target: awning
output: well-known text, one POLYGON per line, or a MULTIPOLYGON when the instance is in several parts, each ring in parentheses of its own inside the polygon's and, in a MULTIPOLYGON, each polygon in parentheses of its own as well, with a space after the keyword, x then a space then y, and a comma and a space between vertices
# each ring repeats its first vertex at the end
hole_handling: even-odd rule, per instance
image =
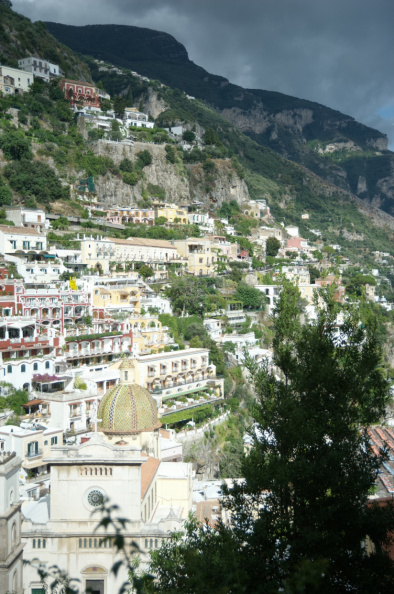
POLYGON ((43 254, 43 257, 46 258, 56 258, 56 255, 52 254, 43 254))
POLYGON ((34 399, 32 400, 31 400, 27 403, 21 405, 25 408, 29 408, 29 407, 38 405, 43 403, 45 401, 38 399, 34 399))

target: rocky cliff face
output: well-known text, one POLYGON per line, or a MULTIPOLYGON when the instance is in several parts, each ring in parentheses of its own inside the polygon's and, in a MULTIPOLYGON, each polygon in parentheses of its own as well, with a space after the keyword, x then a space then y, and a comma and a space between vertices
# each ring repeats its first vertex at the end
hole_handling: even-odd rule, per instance
POLYGON ((158 186, 165 191, 166 201, 182 204, 187 204, 194 200, 199 200, 207 206, 219 206, 225 200, 235 199, 239 203, 249 200, 249 193, 245 182, 239 178, 233 169, 230 161, 222 160, 215 160, 216 170, 213 176, 208 176, 204 173, 200 164, 185 166, 181 163, 172 164, 167 162, 164 145, 156 145, 136 142, 133 146, 120 143, 98 141, 92 147, 95 154, 108 156, 118 165, 125 157, 134 162, 139 152, 147 149, 151 154, 153 159, 151 165, 144 168, 144 178, 135 187, 125 184, 120 176, 107 175, 98 177, 95 181, 97 191, 107 205, 116 205, 128 206, 142 199, 143 190, 147 188, 148 183, 158 186))

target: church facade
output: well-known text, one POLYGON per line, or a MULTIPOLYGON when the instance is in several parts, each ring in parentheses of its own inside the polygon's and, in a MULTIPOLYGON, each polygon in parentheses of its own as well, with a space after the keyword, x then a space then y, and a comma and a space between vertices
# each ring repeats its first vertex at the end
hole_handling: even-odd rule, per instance
MULTIPOLYGON (((155 402, 147 390, 134 383, 134 365, 132 360, 125 360, 120 367, 121 382, 109 390, 102 400, 98 411, 97 430, 90 440, 80 445, 53 448, 50 460, 51 470, 51 493, 37 502, 29 502, 23 507, 24 520, 21 534, 25 543, 24 556, 29 562, 36 558, 47 566, 56 565, 71 577, 79 579, 81 593, 89 588, 95 594, 115 594, 128 577, 126 568, 122 567, 116 578, 111 572, 112 566, 121 558, 116 545, 117 530, 121 530, 128 550, 136 546, 143 567, 147 562, 149 550, 159 547, 170 531, 180 528, 191 508, 192 483, 191 465, 180 462, 163 462, 160 458, 160 423, 155 402), (118 506, 111 516, 128 519, 124 527, 115 521, 106 528, 97 526, 110 505, 118 506)), ((28 565, 24 571, 25 593, 38 594, 41 586, 34 567, 28 565)))

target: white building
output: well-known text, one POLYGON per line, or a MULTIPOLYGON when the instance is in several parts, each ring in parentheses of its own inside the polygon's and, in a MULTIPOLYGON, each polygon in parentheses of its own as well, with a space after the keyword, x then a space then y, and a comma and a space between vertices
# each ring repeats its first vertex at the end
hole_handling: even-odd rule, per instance
POLYGON ((41 78, 48 83, 51 77, 59 77, 64 75, 60 68, 57 64, 53 64, 46 60, 35 56, 30 56, 18 60, 18 64, 20 68, 33 74, 37 77, 41 78))
POLYGON ((127 126, 143 127, 148 128, 154 128, 154 122, 150 122, 148 115, 141 112, 136 108, 125 108, 124 117, 124 121, 127 126))
POLYGON ((42 233, 49 228, 49 222, 46 218, 46 212, 40 209, 32 209, 21 207, 6 207, 6 216, 7 220, 12 221, 18 227, 30 228, 34 229, 40 233, 42 233))
POLYGON ((62 430, 58 428, 44 429, 27 429, 12 425, 8 425, 0 428, 0 451, 12 451, 16 453, 22 461, 22 469, 35 475, 47 474, 48 470, 47 463, 43 461, 50 453, 53 446, 63 444, 63 434, 62 430))
POLYGON ((286 232, 287 232, 290 237, 298 237, 299 235, 299 227, 294 225, 290 225, 285 227, 286 232))
POLYGON ((0 228, 0 253, 6 256, 9 254, 15 254, 16 251, 22 252, 35 250, 36 251, 45 251, 47 247, 47 243, 45 234, 33 228, 5 226, 1 225, 0 228))
POLYGON ((269 316, 273 311, 276 305, 276 302, 282 289, 282 285, 255 285, 255 288, 261 291, 266 297, 267 303, 266 307, 266 311, 269 316))
POLYGON ((108 274, 110 267, 110 262, 115 262, 116 264, 142 262, 148 264, 157 265, 181 259, 176 247, 168 241, 148 239, 134 237, 127 239, 103 238, 84 237, 81 241, 81 259, 83 264, 87 264, 90 267, 108 274))
POLYGON ((188 218, 189 224, 206 225, 208 225, 209 215, 206 213, 200 213, 194 212, 192 213, 188 213, 188 218))
POLYGON ((19 476, 21 460, 16 456, 15 452, 1 450, 0 453, 0 592, 5 593, 22 594, 23 590, 22 574, 23 570, 23 547, 21 543, 21 506, 19 496, 19 476))
POLYGON ((14 79, 14 84, 15 94, 29 91, 30 86, 34 81, 34 74, 26 71, 2 65, 0 67, 0 75, 4 77, 10 77, 14 79))

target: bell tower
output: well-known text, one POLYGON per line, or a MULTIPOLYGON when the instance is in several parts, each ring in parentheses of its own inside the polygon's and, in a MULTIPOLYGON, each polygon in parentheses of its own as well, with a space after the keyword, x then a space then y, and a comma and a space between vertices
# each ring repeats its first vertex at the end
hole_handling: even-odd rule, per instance
POLYGON ((19 498, 19 475, 21 464, 21 459, 17 457, 15 452, 2 452, 0 454, 0 592, 4 593, 9 592, 15 594, 22 594, 23 590, 22 584, 23 584, 22 574, 23 568, 23 547, 21 543, 21 504, 19 498))

